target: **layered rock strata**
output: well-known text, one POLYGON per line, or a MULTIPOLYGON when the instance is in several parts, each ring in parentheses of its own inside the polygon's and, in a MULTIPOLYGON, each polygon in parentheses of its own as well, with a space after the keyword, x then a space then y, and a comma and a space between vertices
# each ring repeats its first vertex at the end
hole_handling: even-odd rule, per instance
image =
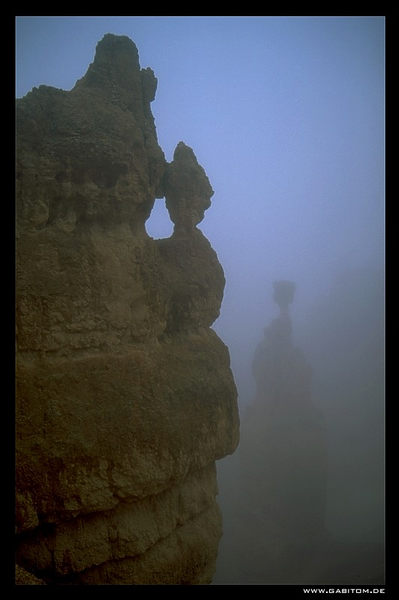
POLYGON ((41 85, 17 102, 17 364, 16 467, 17 563, 49 584, 198 584, 211 582, 221 530, 221 515, 216 503, 215 461, 234 451, 238 442, 238 412, 228 350, 210 327, 219 314, 225 280, 215 252, 196 225, 201 221, 214 191, 191 149, 179 142, 172 162, 168 164, 158 143, 150 106, 158 83, 151 69, 140 69, 137 48, 129 38, 107 34, 97 46, 94 62, 70 92, 41 85), (170 239, 155 240, 147 235, 145 225, 156 198, 164 197, 176 230, 170 239))

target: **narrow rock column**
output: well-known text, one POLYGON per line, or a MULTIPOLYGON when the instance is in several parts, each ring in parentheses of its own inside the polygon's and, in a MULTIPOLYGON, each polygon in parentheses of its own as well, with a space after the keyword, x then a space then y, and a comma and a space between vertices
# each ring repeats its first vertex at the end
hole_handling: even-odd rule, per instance
POLYGON ((281 312, 266 328, 254 355, 253 372, 256 382, 256 396, 242 417, 239 449, 231 460, 230 468, 222 475, 221 493, 223 509, 227 511, 226 536, 222 543, 219 583, 250 583, 266 584, 309 583, 307 578, 312 561, 316 559, 327 538, 325 523, 327 466, 326 442, 323 417, 313 401, 311 383, 311 369, 300 349, 293 344, 293 330, 289 308, 294 299, 295 284, 288 281, 274 282, 274 298, 281 312))

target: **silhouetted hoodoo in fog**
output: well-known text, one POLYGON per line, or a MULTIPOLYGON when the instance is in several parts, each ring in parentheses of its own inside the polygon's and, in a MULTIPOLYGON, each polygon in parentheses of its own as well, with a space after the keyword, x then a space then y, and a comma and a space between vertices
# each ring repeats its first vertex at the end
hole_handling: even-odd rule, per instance
POLYGON ((243 438, 241 456, 244 464, 251 462, 258 467, 258 481, 252 493, 256 493, 260 476, 268 491, 262 494, 263 508, 267 517, 280 532, 275 542, 285 550, 306 548, 324 536, 324 526, 327 462, 323 423, 319 412, 312 403, 311 378, 311 369, 300 350, 293 345, 291 319, 287 308, 294 298, 295 284, 284 281, 274 282, 274 297, 281 310, 280 314, 265 330, 264 338, 256 350, 253 363, 253 371, 257 386, 256 399, 248 414, 244 427, 249 434, 243 438))
POLYGON ((311 370, 300 350, 293 345, 291 319, 288 308, 294 297, 295 284, 287 281, 278 281, 273 284, 275 301, 280 306, 280 314, 265 330, 263 339, 257 347, 253 362, 253 372, 257 386, 256 397, 244 416, 241 428, 241 442, 235 459, 239 479, 236 494, 235 518, 228 522, 234 532, 227 531, 226 536, 233 535, 238 551, 236 570, 237 583, 295 583, 305 580, 309 562, 326 538, 324 523, 327 468, 326 443, 322 416, 312 403, 311 390, 311 370))

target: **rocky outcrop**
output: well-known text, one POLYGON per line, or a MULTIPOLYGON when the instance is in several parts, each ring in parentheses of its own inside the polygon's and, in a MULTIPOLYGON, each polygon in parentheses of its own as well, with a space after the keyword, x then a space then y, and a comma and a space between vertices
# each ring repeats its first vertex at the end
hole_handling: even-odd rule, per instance
POLYGON ((158 83, 151 69, 140 69, 137 49, 129 38, 107 34, 97 46, 96 55, 85 76, 68 92, 40 85, 17 103, 17 366, 16 465, 17 563, 49 584, 195 584, 211 582, 221 530, 221 515, 216 503, 215 461, 234 451, 238 442, 238 412, 228 350, 210 327, 219 314, 225 281, 222 269, 210 244, 197 227, 214 191, 190 148, 179 142, 172 163, 167 163, 158 142, 150 106, 158 83), (153 240, 144 229, 156 198, 164 197, 176 230, 170 239, 153 240))

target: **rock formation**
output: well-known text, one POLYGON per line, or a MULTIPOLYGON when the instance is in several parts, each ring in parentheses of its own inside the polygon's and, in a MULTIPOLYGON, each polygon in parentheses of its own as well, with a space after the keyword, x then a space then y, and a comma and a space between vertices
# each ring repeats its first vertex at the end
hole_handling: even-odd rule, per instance
POLYGON ((259 344, 254 356, 253 371, 257 386, 256 398, 248 413, 246 423, 249 435, 242 449, 243 462, 251 462, 267 486, 268 492, 262 496, 268 506, 263 508, 269 519, 281 529, 281 544, 300 545, 320 538, 324 534, 326 481, 327 475, 326 442, 322 417, 312 400, 311 369, 300 349, 294 346, 292 339, 292 325, 287 305, 293 301, 295 286, 292 282, 280 281, 274 283, 274 298, 280 308, 280 315, 265 329, 263 341, 259 344), (254 435, 257 440, 259 453, 256 458, 253 445, 254 435))
POLYGON ((158 83, 151 69, 140 69, 137 49, 130 38, 108 34, 98 43, 94 62, 70 92, 40 85, 17 102, 17 313, 16 484, 17 564, 47 584, 198 584, 211 582, 221 530, 221 516, 216 501, 215 461, 234 451, 238 442, 238 412, 228 350, 210 327, 218 315, 224 290, 224 275, 215 252, 197 227, 214 193, 191 148, 179 142, 172 163, 168 164, 158 143, 150 106, 158 83), (144 229, 156 198, 164 197, 176 230, 171 239, 153 240, 144 229))
POLYGON ((293 300, 296 285, 291 282, 279 281, 274 283, 274 298, 280 309, 280 314, 265 330, 263 339, 257 347, 253 362, 253 372, 256 382, 256 396, 242 419, 240 445, 229 467, 222 476, 222 506, 224 511, 226 503, 226 535, 221 552, 220 569, 216 577, 216 583, 262 584, 310 583, 315 573, 312 569, 312 562, 326 540, 325 517, 325 505, 327 470, 326 442, 323 419, 312 400, 311 370, 300 349, 293 345, 291 319, 288 309, 293 300))

